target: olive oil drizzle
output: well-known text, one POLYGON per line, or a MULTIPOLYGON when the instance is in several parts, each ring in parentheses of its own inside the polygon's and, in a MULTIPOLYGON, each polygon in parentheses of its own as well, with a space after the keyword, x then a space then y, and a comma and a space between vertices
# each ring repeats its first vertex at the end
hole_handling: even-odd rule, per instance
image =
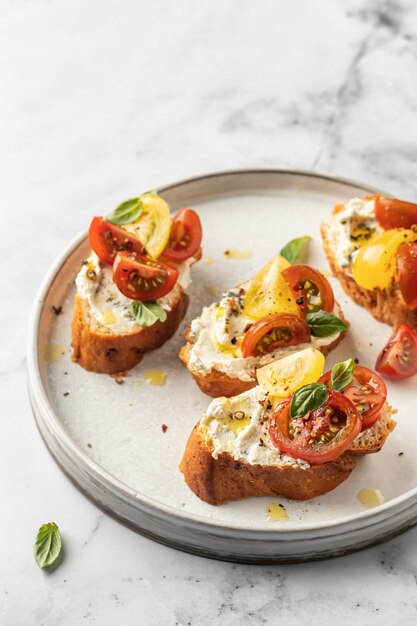
POLYGON ((266 517, 268 521, 279 522, 284 522, 288 521, 288 514, 286 509, 284 505, 276 502, 273 502, 266 506, 265 513, 266 517))

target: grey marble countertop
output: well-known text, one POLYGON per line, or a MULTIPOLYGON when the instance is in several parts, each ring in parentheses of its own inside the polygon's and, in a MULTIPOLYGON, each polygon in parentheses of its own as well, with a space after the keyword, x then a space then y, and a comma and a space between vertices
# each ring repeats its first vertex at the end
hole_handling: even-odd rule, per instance
POLYGON ((316 169, 354 178, 410 199, 417 198, 417 4, 411 0, 284 0, 191 1, 77 0, 4 0, 0 5, 0 136, 1 210, 7 271, 2 273, 0 380, 3 411, 0 456, 2 507, 0 519, 0 625, 5 626, 96 624, 299 624, 415 624, 417 620, 417 528, 382 545, 341 559, 295 566, 246 566, 211 561, 174 551, 135 534, 100 512, 66 479, 47 452, 36 430, 26 392, 25 349, 28 314, 37 288, 48 267, 67 242, 86 225, 93 212, 106 212, 122 199, 136 195, 138 191, 212 170, 259 167, 316 169), (32 557, 33 538, 40 523, 54 519, 60 525, 65 543, 65 559, 59 569, 49 574, 39 570, 32 557))

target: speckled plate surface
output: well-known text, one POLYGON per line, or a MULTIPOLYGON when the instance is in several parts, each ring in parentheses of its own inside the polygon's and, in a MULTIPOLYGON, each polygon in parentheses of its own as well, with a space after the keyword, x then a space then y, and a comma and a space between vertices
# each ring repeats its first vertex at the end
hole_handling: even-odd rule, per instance
MULTIPOLYGON (((213 264, 201 262, 193 268, 193 282, 189 290, 191 302, 188 314, 175 337, 158 350, 145 356, 141 364, 130 372, 121 386, 112 377, 86 372, 70 360, 70 331, 75 276, 89 249, 85 232, 75 240, 51 268, 38 294, 31 325, 28 359, 30 397, 39 430, 56 461, 81 490, 107 512, 143 534, 177 548, 217 558, 251 562, 272 562, 305 560, 341 554, 384 539, 413 524, 417 517, 417 456, 415 452, 417 425, 411 405, 417 391, 413 380, 389 385, 389 400, 398 410, 398 426, 381 453, 361 459, 351 477, 333 492, 311 501, 299 503, 277 498, 253 498, 216 507, 201 502, 188 490, 177 468, 189 433, 211 400, 200 391, 177 357, 187 323, 215 298, 213 294, 249 278, 291 238, 307 234, 313 237, 309 262, 320 269, 329 269, 320 245, 319 225, 335 202, 376 191, 352 182, 305 172, 269 171, 224 172, 177 183, 159 191, 174 210, 182 206, 193 206, 202 218, 204 233, 204 257, 215 259, 213 264), (357 500, 357 492, 364 487, 379 488, 386 502, 368 510, 357 500), (267 521, 264 508, 273 501, 284 503, 289 519, 284 523, 267 521), (158 387, 146 383, 144 374, 153 368, 167 372, 166 385, 158 387), (223 253, 230 247, 254 250, 248 260, 228 260, 223 253), (52 305, 63 308, 59 316, 53 312, 52 305)), ((336 296, 352 326, 348 338, 328 357, 329 366, 352 355, 371 368, 379 350, 386 341, 391 331, 351 302, 333 280, 336 296)))

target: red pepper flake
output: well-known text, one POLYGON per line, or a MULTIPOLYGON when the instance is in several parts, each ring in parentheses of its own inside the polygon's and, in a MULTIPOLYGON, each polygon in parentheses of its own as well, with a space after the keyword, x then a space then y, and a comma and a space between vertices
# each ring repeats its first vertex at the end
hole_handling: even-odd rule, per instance
POLYGON ((167 433, 166 432, 168 428, 169 427, 165 424, 162 424, 161 428, 163 433, 167 433))

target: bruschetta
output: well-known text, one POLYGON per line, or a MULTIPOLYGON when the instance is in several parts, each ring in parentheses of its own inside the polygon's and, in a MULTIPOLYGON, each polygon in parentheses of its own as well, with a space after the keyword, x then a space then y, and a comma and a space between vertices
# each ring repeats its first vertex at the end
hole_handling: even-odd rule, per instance
POLYGON ((406 322, 417 330, 417 204, 401 201, 376 195, 363 198, 355 198, 334 207, 331 215, 321 226, 324 249, 333 273, 339 280, 344 290, 356 303, 369 311, 378 320, 394 327, 406 322))
POLYGON ((257 371, 259 384, 250 390, 230 399, 223 397, 213 400, 206 412, 191 433, 180 465, 186 484, 203 501, 216 505, 250 496, 281 496, 296 500, 306 500, 328 492, 347 479, 355 467, 359 455, 378 452, 395 426, 392 416, 392 409, 386 400, 386 385, 374 371, 355 365, 352 359, 336 365, 333 370, 320 377, 325 359, 317 350, 309 348, 261 368, 257 371))
POLYGON ((169 208, 166 202, 154 193, 148 193, 123 203, 108 218, 96 217, 92 220, 89 231, 89 240, 92 250, 76 277, 76 290, 72 329, 73 360, 88 370, 101 373, 116 374, 129 370, 140 362, 144 353, 160 346, 175 333, 186 312, 189 300, 185 290, 191 282, 190 268, 201 256, 202 229, 198 215, 191 209, 182 209, 171 219, 169 208))
POLYGON ((332 287, 322 273, 307 265, 298 264, 292 265, 282 256, 278 254, 253 279, 225 292, 219 301, 203 309, 200 316, 192 321, 186 333, 186 343, 180 352, 180 359, 189 370, 203 392, 213 397, 237 395, 256 386, 255 369, 287 354, 310 346, 318 349, 325 355, 337 345, 344 336, 348 327, 340 308, 334 298, 332 287))

